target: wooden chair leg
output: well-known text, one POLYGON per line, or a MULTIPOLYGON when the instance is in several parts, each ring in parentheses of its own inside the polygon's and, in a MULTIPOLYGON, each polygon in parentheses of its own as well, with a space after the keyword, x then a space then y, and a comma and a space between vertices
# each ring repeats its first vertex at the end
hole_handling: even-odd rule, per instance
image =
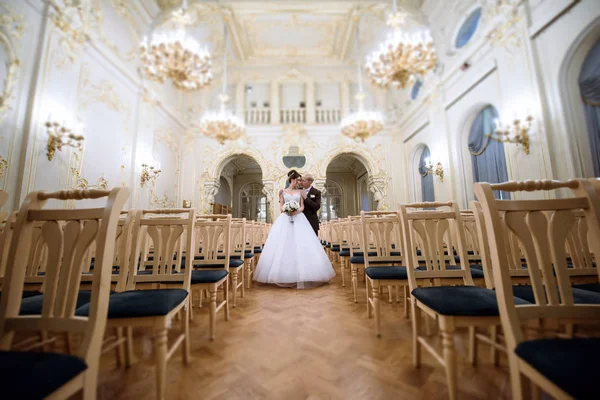
MULTIPOLYGON (((241 269, 241 278, 240 276, 241 282, 244 282, 246 278, 245 279, 246 274, 244 269, 241 269)), ((245 288, 243 284, 241 286, 241 298, 244 298, 245 296, 245 288)), ((251 276, 247 279, 250 279, 252 275, 251 273, 251 276)), ((237 288, 234 289, 237 291, 237 288)))
POLYGON ((440 321, 440 328, 442 337, 443 355, 445 363, 446 376, 450 400, 457 400, 457 369, 456 352, 454 342, 454 338, 455 328, 452 320, 443 317, 440 321))
POLYGON ((125 348, 123 330, 122 326, 115 329, 115 331, 116 337, 118 342, 121 342, 115 347, 116 353, 117 366, 122 366, 126 363, 125 348))
POLYGON ((474 366, 477 364, 478 352, 478 346, 476 334, 477 333, 476 328, 475 326, 469 326, 469 360, 472 366, 474 366))
POLYGON ((224 305, 225 309, 225 321, 229 321, 230 315, 230 310, 228 297, 229 295, 229 280, 225 280, 223 284, 224 299, 225 303, 224 305))
POLYGON ((393 302, 393 295, 392 286, 387 286, 388 290, 388 300, 389 304, 392 304, 393 302))
MULTIPOLYGON (((344 287, 346 286, 345 279, 345 269, 343 263, 344 262, 339 262, 341 278, 342 278, 342 286, 344 287)), ((338 258, 336 257, 334 256, 334 258, 338 258)))
POLYGON ((351 265, 352 285, 354 302, 357 303, 358 279, 357 273, 358 275, 357 267, 351 265))
POLYGON ((371 302, 370 304, 371 294, 369 280, 367 277, 365 281, 366 283, 366 299, 367 313, 367 317, 370 318, 371 318, 372 314, 371 313, 371 302))
POLYGON ((184 335, 184 339, 182 345, 182 357, 184 365, 188 365, 191 361, 190 343, 189 322, 189 314, 191 310, 191 298, 188 298, 182 312, 182 334, 184 335))
POLYGON ((202 288, 199 292, 199 306, 201 309, 203 301, 203 295, 204 291, 202 288))
POLYGON ((394 286, 396 299, 396 303, 400 303, 399 286, 394 286))
POLYGON ((209 317, 209 339, 213 341, 215 337, 216 325, 216 313, 217 291, 217 286, 212 286, 209 291, 210 292, 209 309, 210 310, 209 317))
POLYGON ((411 301, 412 315, 412 334, 413 356, 413 364, 415 368, 419 368, 421 363, 421 357, 419 341, 418 339, 421 333, 420 331, 421 325, 421 312, 415 301, 411 301))
POLYGON ((409 317, 409 309, 408 304, 409 300, 407 290, 407 285, 404 285, 403 288, 403 300, 404 314, 404 318, 408 319, 409 317))
POLYGON ((166 399, 166 375, 168 344, 167 329, 163 327, 156 329, 154 348, 155 346, 156 368, 157 399, 161 400, 166 399))
MULTIPOLYGON (((491 346, 490 350, 491 352, 491 359, 494 365, 497 366, 499 365, 499 354, 498 350, 495 346, 491 346)), ((495 344, 498 340, 498 330, 497 326, 493 326, 489 328, 490 334, 490 338, 495 344)))
MULTIPOLYGON (((232 269, 231 271, 231 275, 232 287, 233 288, 232 293, 232 304, 233 308, 237 308, 236 299, 237 295, 238 279, 238 273, 236 269, 232 269)), ((242 280, 242 287, 244 286, 243 283, 244 283, 242 280)))
POLYGON ((378 282, 377 284, 373 284, 372 291, 372 298, 374 311, 375 315, 376 333, 377 337, 381 337, 381 306, 379 297, 378 282))
POLYGON ((98 386, 97 388, 98 374, 98 367, 97 365, 94 367, 88 367, 84 375, 83 389, 82 394, 83 400, 94 400, 97 398, 97 394, 98 386))

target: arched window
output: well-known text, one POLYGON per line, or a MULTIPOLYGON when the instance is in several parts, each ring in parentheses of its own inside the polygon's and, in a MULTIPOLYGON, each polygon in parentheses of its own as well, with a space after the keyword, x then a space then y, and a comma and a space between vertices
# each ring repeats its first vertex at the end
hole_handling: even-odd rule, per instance
POLYGON ((324 192, 322 196, 320 212, 320 217, 321 221, 328 221, 338 219, 341 213, 342 193, 341 188, 337 182, 331 180, 327 180, 324 192))
POLYGON ((600 176, 600 39, 590 51, 586 57, 579 78, 579 84, 583 103, 590 147, 592 154, 592 160, 594 171, 594 176, 600 176))
POLYGON ((422 82, 421 80, 417 80, 414 84, 411 90, 411 98, 412 100, 416 100, 420 92, 420 90, 422 86, 422 82))
POLYGON ((482 12, 481 6, 475 10, 465 19, 460 28, 456 36, 455 41, 455 48, 459 49, 465 46, 471 39, 475 33, 478 27, 480 20, 482 12))
POLYGON ((250 220, 262 222, 269 222, 267 219, 269 207, 266 196, 263 192, 263 187, 262 183, 256 182, 250 182, 242 187, 240 191, 240 203, 241 217, 250 220))
POLYGON ((422 201, 432 202, 435 201, 433 175, 427 173, 426 166, 429 160, 430 156, 430 150, 426 145, 421 154, 418 166, 418 170, 421 177, 421 187, 422 201))
MULTIPOLYGON (((508 181, 508 176, 504 145, 503 143, 493 140, 490 137, 495 128, 495 121, 499 118, 497 110, 492 106, 487 106, 477 115, 469 131, 468 144, 468 148, 472 156, 473 182, 481 182, 498 183, 508 181)), ((506 199, 510 198, 509 192, 494 192, 495 198, 506 199)))

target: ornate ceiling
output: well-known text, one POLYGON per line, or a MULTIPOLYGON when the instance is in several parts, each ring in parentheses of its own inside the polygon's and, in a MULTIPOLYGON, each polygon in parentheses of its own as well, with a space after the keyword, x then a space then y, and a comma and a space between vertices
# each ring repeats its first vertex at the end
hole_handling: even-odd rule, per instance
MULTIPOLYGON (((245 66, 296 65, 342 65, 351 63, 354 56, 354 33, 360 15, 361 45, 363 52, 368 51, 388 32, 385 23, 386 16, 391 9, 391 1, 375 0, 352 1, 346 0, 282 0, 260 1, 236 0, 210 1, 188 0, 189 7, 195 15, 194 36, 204 38, 204 42, 214 53, 219 53, 222 46, 222 35, 221 14, 225 17, 231 34, 233 54, 237 59, 235 63, 245 66)), ((417 15, 419 19, 423 18, 420 10, 424 0, 399 0, 399 5, 417 15)), ((156 2, 154 6, 164 11, 177 7, 181 0, 143 0, 156 2)))

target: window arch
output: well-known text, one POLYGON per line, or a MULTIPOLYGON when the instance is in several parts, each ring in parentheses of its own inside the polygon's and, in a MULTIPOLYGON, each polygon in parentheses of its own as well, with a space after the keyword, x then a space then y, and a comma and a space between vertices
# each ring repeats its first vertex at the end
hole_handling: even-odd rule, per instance
POLYGON ((470 41, 477 30, 481 18, 482 12, 482 8, 478 7, 464 20, 459 29, 455 38, 455 46, 458 50, 463 47, 470 41))
POLYGON ((418 168, 419 174, 421 177, 421 200, 431 202, 435 201, 433 175, 427 173, 426 164, 428 163, 430 156, 430 149, 426 145, 422 151, 419 161, 418 168))
POLYGON ((598 40, 585 58, 579 77, 579 86, 583 103, 590 149, 592 154, 592 160, 594 176, 600 176, 600 40, 598 40))
POLYGON ((412 100, 416 100, 419 95, 421 87, 422 87, 422 82, 419 78, 418 80, 416 80, 411 90, 411 98, 412 100))
POLYGON ((331 180, 326 180, 325 189, 322 195, 321 206, 319 212, 321 221, 328 221, 338 219, 342 212, 341 208, 342 204, 342 190, 340 185, 336 182, 331 180))
POLYGON ((240 209, 241 217, 250 220, 261 222, 268 222, 269 210, 269 205, 266 196, 263 192, 264 185, 260 182, 249 182, 240 189, 240 209))
MULTIPOLYGON (((508 181, 508 173, 505 152, 503 143, 491 139, 490 136, 494 131, 495 127, 495 121, 500 117, 497 111, 493 106, 488 105, 478 113, 469 130, 468 143, 468 148, 471 154, 471 158, 473 173, 473 182, 480 182, 498 183, 508 181)), ((495 198, 506 199, 510 198, 510 192, 494 192, 495 198)))

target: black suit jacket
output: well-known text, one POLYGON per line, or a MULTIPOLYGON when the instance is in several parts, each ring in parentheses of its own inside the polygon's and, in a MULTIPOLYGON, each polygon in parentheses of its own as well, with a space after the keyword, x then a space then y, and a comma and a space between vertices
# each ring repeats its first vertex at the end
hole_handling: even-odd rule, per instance
POLYGON ((311 225, 316 234, 318 234, 319 226, 319 222, 318 211, 321 206, 321 197, 322 195, 320 191, 313 187, 312 186, 304 200, 304 213, 311 225))

